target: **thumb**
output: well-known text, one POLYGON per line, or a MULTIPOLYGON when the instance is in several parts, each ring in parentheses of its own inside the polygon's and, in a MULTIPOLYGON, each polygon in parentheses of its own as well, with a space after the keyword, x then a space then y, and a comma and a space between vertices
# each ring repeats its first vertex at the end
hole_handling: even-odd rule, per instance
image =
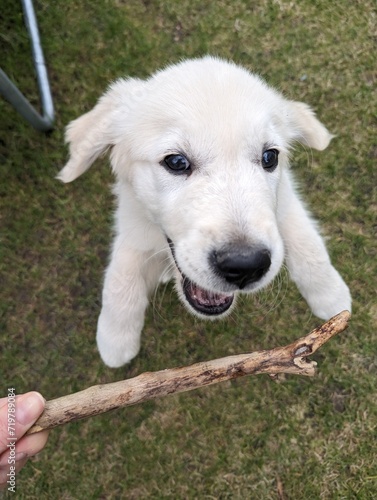
POLYGON ((37 392, 30 392, 16 397, 14 409, 14 402, 10 408, 10 404, 4 404, 0 409, 0 454, 6 450, 10 441, 20 439, 33 424, 38 417, 40 416, 44 409, 45 401, 41 394, 37 392))

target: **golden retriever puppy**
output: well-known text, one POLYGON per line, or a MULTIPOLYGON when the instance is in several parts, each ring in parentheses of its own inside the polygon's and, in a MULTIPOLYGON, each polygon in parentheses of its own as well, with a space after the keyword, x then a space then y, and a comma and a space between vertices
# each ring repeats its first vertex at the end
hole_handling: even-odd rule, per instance
POLYGON ((203 318, 219 318, 230 312, 239 293, 253 293, 272 282, 285 260, 290 275, 315 315, 327 319, 352 306, 349 289, 331 262, 322 238, 295 190, 289 166, 290 147, 297 141, 317 150, 326 149, 332 137, 306 104, 288 100, 247 70, 220 59, 208 56, 201 59, 187 60, 158 72, 148 79, 121 79, 112 84, 93 109, 69 124, 66 137, 70 147, 70 159, 58 176, 64 182, 71 182, 87 170, 100 154, 108 150, 116 180, 117 209, 115 216, 115 233, 110 262, 105 274, 102 307, 98 322, 97 341, 102 360, 109 366, 117 367, 131 360, 139 351, 141 333, 150 294, 160 281, 174 278, 179 296, 190 311, 203 318))

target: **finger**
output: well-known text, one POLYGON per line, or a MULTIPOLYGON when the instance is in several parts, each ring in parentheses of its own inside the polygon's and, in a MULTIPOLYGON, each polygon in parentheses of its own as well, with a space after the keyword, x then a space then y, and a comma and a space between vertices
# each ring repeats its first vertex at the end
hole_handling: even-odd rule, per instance
MULTIPOLYGON (((16 397, 15 408, 15 413, 10 411, 10 407, 6 404, 0 407, 0 455, 12 446, 14 447, 18 441, 33 424, 43 411, 45 405, 45 401, 39 393, 35 392, 30 392, 16 397)), ((11 408, 14 412, 14 407, 11 408)))
POLYGON ((26 463, 29 457, 34 455, 41 451, 45 445, 48 438, 49 430, 31 435, 25 436, 17 443, 17 451, 15 454, 4 452, 0 458, 0 490, 12 485, 12 481, 15 482, 16 474, 26 463))
POLYGON ((10 454, 10 452, 4 452, 0 457, 0 468, 8 465, 12 459, 16 462, 21 459, 30 457, 35 455, 41 451, 44 447, 48 439, 49 431, 41 431, 41 432, 25 436, 18 440, 16 447, 16 454, 10 454))
POLYGON ((0 409, 5 405, 7 404, 8 398, 6 397, 2 397, 4 398, 0 398, 0 409))
POLYGON ((15 475, 25 464, 29 457, 39 452, 44 446, 48 436, 47 432, 40 433, 40 436, 36 435, 24 436, 25 432, 30 428, 43 411, 45 404, 45 399, 36 391, 15 397, 15 409, 12 401, 11 407, 7 403, 7 398, 0 399, 0 489, 4 489, 10 484, 15 481, 15 475))
MULTIPOLYGON (((11 476, 8 475, 10 470, 9 466, 5 467, 7 468, 0 467, 0 490, 2 490, 8 487, 9 486, 8 481, 9 481, 11 476)), ((15 463, 15 468, 12 472, 14 475, 15 478, 16 473, 25 465, 28 459, 27 457, 19 460, 15 463)))

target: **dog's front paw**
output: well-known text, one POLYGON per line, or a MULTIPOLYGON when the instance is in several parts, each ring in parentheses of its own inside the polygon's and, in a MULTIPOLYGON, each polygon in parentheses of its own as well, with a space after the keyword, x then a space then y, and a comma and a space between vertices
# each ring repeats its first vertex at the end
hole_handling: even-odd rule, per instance
POLYGON ((333 267, 325 283, 321 283, 321 286, 312 290, 307 294, 306 299, 313 313, 321 319, 327 320, 344 310, 351 312, 351 299, 350 290, 338 272, 333 267))
POLYGON ((140 347, 140 332, 132 333, 122 330, 117 330, 114 324, 110 324, 103 319, 102 315, 100 315, 98 323, 97 334, 97 344, 100 355, 104 363, 111 368, 118 368, 129 362, 138 354, 140 347))
POLYGON ((120 367, 129 362, 138 354, 139 350, 139 346, 133 349, 121 350, 115 346, 103 341, 97 335, 97 344, 100 355, 103 361, 108 367, 112 368, 116 368, 120 367))

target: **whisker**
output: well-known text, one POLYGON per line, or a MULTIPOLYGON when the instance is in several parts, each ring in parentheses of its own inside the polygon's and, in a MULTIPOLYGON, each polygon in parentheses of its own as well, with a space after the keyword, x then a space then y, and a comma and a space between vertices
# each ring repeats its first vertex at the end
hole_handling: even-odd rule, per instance
MULTIPOLYGON (((161 312, 163 310, 162 305, 166 291, 169 285, 170 280, 164 283, 162 288, 161 286, 161 280, 155 285, 151 300, 153 311, 153 313, 157 315, 160 319, 165 319, 161 312), (160 296, 158 299, 158 294, 160 296)), ((172 275, 175 268, 174 263, 169 259, 164 259, 168 262, 161 274, 161 277, 166 276, 172 275)))

